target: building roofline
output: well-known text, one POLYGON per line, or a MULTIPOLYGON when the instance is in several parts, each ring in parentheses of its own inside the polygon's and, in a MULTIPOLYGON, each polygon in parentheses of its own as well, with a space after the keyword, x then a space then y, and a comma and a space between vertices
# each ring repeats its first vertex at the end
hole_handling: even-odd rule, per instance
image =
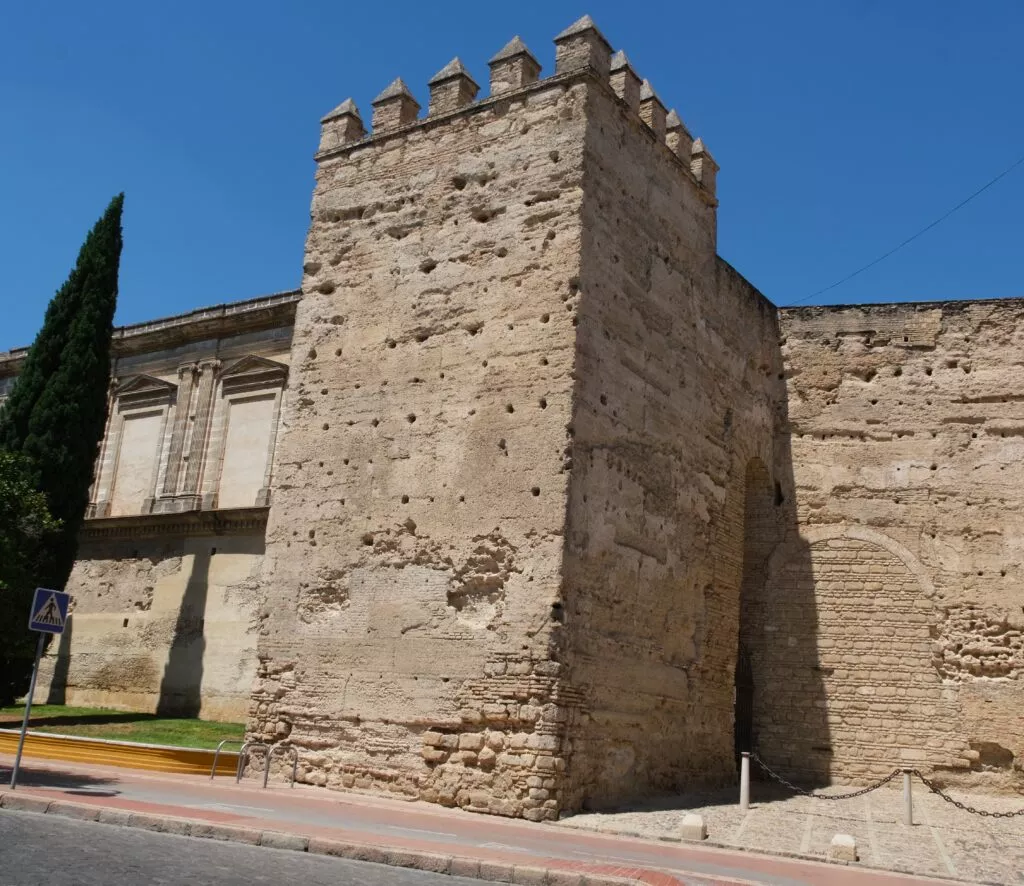
MULTIPOLYGON (((116 327, 113 331, 111 349, 113 358, 123 357, 214 338, 231 336, 294 323, 295 303, 301 299, 301 290, 291 290, 234 302, 227 302, 153 320, 116 327)), ((0 353, 0 377, 13 375, 19 371, 28 351, 27 346, 0 353)))
POLYGON ((1014 303, 1024 306, 1024 295, 1016 296, 940 299, 908 300, 880 302, 849 303, 829 305, 804 305, 778 306, 779 313, 819 312, 857 310, 885 310, 915 308, 934 309, 938 308, 951 309, 960 309, 973 305, 1014 303))

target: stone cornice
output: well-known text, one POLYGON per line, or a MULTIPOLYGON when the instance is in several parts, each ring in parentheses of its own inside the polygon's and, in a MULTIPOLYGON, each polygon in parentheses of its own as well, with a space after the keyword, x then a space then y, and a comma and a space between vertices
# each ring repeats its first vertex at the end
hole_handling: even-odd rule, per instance
POLYGON ((181 513, 95 518, 87 519, 79 534, 79 542, 113 541, 171 536, 178 537, 250 534, 265 531, 269 507, 255 507, 181 513))
MULTIPOLYGON (((185 345, 194 342, 216 338, 222 338, 277 327, 291 326, 294 322, 295 306, 302 296, 298 290, 208 307, 181 314, 142 323, 115 328, 112 339, 112 355, 114 359, 185 345)), ((18 374, 29 348, 18 348, 7 352, 0 352, 0 378, 18 374)))

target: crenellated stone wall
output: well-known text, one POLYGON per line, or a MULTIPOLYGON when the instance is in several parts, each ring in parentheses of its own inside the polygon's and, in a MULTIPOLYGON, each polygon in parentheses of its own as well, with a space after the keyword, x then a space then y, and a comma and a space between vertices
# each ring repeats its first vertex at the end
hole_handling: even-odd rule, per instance
MULTIPOLYGON (((1024 526, 1019 515, 1024 403, 1017 356, 1024 338, 1024 300, 778 310, 717 254, 717 165, 707 147, 585 16, 556 37, 552 75, 517 36, 491 58, 488 95, 456 57, 430 79, 425 117, 411 87, 397 78, 373 100, 369 132, 351 99, 323 117, 301 290, 117 330, 109 421, 71 590, 76 599, 70 632, 45 660, 41 698, 234 719, 248 714, 248 736, 297 748, 302 782, 393 794, 538 821, 656 793, 732 782, 738 751, 754 747, 774 769, 807 784, 871 779, 909 763, 941 779, 998 790, 1024 790, 1024 526)), ((6 394, 23 353, 0 355, 0 398, 6 394)))
MULTIPOLYGON (((372 138, 320 152, 295 337, 290 391, 267 541, 265 622, 250 730, 259 738, 288 740, 300 750, 300 779, 322 784, 381 789, 503 814, 549 819, 558 812, 567 690, 551 652, 557 632, 572 390, 587 82, 578 76, 542 81, 455 112, 453 103, 473 90, 457 90, 424 121, 411 123, 412 98, 398 80, 375 101, 372 138)), ((356 112, 348 102, 324 121, 326 145, 343 116, 351 122, 356 112)), ((465 77, 454 62, 438 75, 435 90, 465 77)))
POLYGON ((756 455, 773 462, 774 425, 783 393, 774 310, 715 254, 715 162, 645 83, 631 100, 608 43, 586 16, 556 37, 556 73, 538 80, 540 64, 517 37, 491 60, 491 97, 474 102, 476 86, 457 58, 434 76, 426 119, 407 84, 396 79, 374 101, 370 135, 350 99, 324 117, 284 433, 267 540, 264 624, 250 733, 264 740, 287 740, 300 750, 300 778, 317 784, 393 791, 472 809, 543 820, 584 804, 604 805, 658 789, 726 779, 732 767, 732 671, 736 662, 745 462, 756 455))
MULTIPOLYGON (((583 698, 572 722, 569 808, 605 806, 654 792, 727 783, 736 775, 733 754, 733 688, 742 558, 744 477, 748 462, 756 457, 772 465, 776 421, 784 395, 774 307, 716 255, 716 199, 692 172, 689 151, 682 158, 665 139, 665 109, 645 80, 637 116, 626 99, 604 90, 591 90, 585 146, 586 185, 583 212, 583 269, 580 282, 572 456, 564 572, 568 676, 583 698)), ((633 72, 619 54, 617 69, 623 78, 633 72)))

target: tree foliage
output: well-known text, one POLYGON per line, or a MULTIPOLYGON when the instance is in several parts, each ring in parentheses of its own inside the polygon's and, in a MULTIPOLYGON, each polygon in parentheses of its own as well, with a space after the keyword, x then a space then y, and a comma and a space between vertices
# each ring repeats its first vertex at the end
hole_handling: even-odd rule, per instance
POLYGON ((49 304, 43 326, 29 350, 8 399, 0 406, 0 704, 7 704, 28 688, 36 639, 27 628, 28 611, 35 586, 64 589, 77 554, 77 539, 85 514, 99 445, 105 428, 110 370, 110 352, 122 241, 121 218, 124 195, 116 196, 90 232, 80 250, 75 268, 49 304))
POLYGON ((29 607, 45 560, 47 544, 58 532, 59 525, 48 512, 44 495, 35 488, 33 471, 26 458, 0 450, 0 608, 0 707, 10 704, 27 690, 37 637, 28 630, 29 607))
POLYGON ((121 218, 124 195, 116 196, 90 232, 80 250, 76 266, 48 306, 44 324, 28 352, 22 370, 0 412, 0 449, 25 455, 31 467, 37 487, 44 493, 49 511, 62 527, 47 543, 50 556, 40 582, 59 589, 67 582, 77 550, 77 537, 85 514, 99 444, 105 428, 110 370, 110 346, 118 289, 118 273, 122 241, 121 218))

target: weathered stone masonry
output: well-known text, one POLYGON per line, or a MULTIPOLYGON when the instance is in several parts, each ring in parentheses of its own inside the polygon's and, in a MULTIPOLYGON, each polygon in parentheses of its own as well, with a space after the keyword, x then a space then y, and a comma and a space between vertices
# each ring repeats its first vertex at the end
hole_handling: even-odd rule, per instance
POLYGON ((974 784, 1021 790, 1024 746, 1024 519, 1021 506, 1022 403, 1020 346, 1024 335, 1024 303, 1016 300, 783 310, 781 321, 788 380, 789 438, 799 536, 774 550, 762 592, 765 610, 757 641, 763 743, 796 772, 852 778, 881 774, 898 759, 974 784), (794 680, 794 649, 804 648, 816 671, 816 681, 794 680))
MULTIPOLYGON (((1024 754, 1024 525, 1020 516, 1022 302, 1008 301, 778 310, 716 254, 717 165, 706 147, 585 17, 558 36, 552 77, 517 37, 492 58, 487 97, 457 58, 432 77, 426 117, 405 82, 396 79, 374 101, 369 133, 351 99, 323 118, 302 290, 120 331, 110 420, 72 589, 77 599, 70 641, 49 656, 44 696, 249 720, 249 735, 296 746, 305 783, 379 791, 539 821, 660 791, 723 783, 735 778, 735 752, 751 743, 781 772, 808 781, 871 779, 907 762, 946 780, 1021 791, 1024 754)), ((0 377, 16 371, 17 354, 0 361, 0 377)))
MULTIPOLYGON (((528 51, 512 46, 494 60, 502 96, 413 124, 412 98, 398 81, 375 102, 373 139, 321 152, 294 345, 293 396, 286 414, 267 550, 267 604, 253 729, 263 737, 284 736, 312 753, 302 758, 303 776, 323 785, 378 787, 489 811, 540 818, 556 815, 565 765, 564 724, 574 691, 564 685, 557 655, 563 534, 570 437, 588 75, 583 68, 534 85, 528 51)), ((340 118, 332 114, 325 122, 325 144, 340 118)))

